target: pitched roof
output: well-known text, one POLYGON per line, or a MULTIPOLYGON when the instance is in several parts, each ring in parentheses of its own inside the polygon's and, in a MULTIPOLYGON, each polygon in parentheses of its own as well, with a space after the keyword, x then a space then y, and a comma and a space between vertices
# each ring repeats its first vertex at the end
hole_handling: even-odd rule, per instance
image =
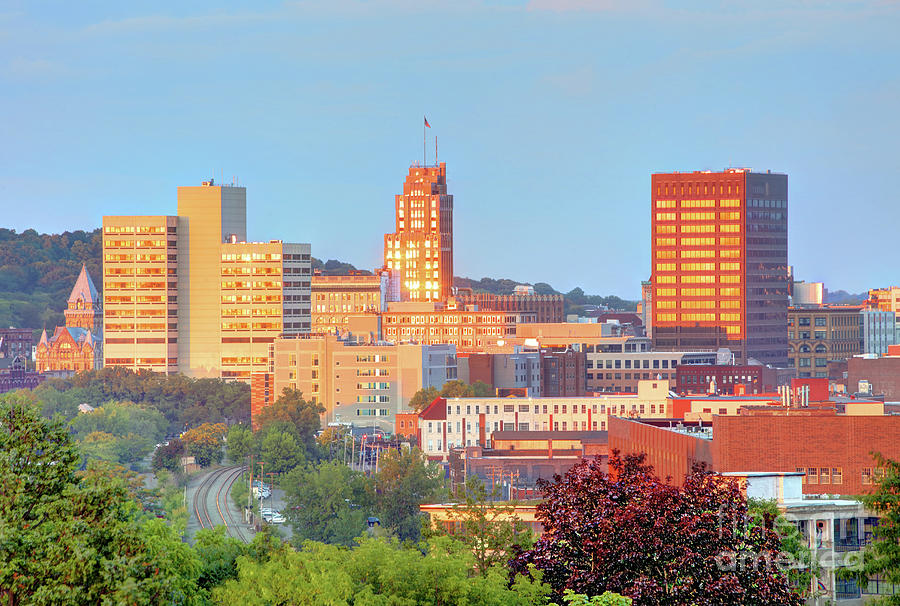
POLYGON ((100 299, 99 294, 86 268, 84 263, 71 293, 68 299, 68 303, 75 303, 80 297, 87 303, 99 303, 100 299))

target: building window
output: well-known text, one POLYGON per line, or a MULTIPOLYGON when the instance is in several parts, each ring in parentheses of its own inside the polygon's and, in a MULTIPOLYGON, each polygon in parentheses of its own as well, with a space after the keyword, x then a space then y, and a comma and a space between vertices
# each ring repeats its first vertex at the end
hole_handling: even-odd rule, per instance
POLYGON ((796 467, 796 471, 804 474, 802 478, 802 484, 806 484, 807 482, 807 477, 805 472, 805 468, 801 467, 796 467))
POLYGON ((807 484, 818 484, 818 468, 808 468, 807 475, 807 484))
POLYGON ((832 468, 832 484, 842 484, 842 468, 832 468))
POLYGON ((872 485, 872 468, 862 468, 862 485, 872 485))
POLYGON ((821 468, 819 474, 819 484, 830 484, 830 468, 821 468))
MULTIPOLYGON (((827 319, 824 317, 816 317, 815 320, 815 326, 818 327, 826 327, 827 325, 827 319)), ((801 325, 805 325, 802 322, 801 321, 801 325)), ((807 318, 807 323, 806 325, 808 325, 808 320, 807 318)))

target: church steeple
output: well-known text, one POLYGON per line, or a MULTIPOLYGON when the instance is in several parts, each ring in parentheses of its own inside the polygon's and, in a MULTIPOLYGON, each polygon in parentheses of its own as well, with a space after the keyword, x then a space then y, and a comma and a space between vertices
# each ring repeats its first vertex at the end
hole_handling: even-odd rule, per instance
POLYGON ((72 328, 83 328, 100 334, 102 328, 102 309, 101 298, 84 264, 68 299, 68 305, 65 311, 66 326, 72 328))

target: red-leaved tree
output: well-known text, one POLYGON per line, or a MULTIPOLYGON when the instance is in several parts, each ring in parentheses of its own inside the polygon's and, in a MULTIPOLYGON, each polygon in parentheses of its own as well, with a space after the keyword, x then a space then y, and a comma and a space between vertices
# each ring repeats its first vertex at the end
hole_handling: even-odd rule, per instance
POLYGON ((611 591, 633 598, 635 605, 800 605, 802 601, 779 568, 780 537, 772 530, 751 521, 746 500, 736 480, 729 480, 696 466, 680 489, 656 477, 642 454, 621 456, 613 450, 607 475, 597 461, 582 461, 563 476, 539 483, 546 499, 538 507, 538 516, 546 531, 531 550, 520 554, 510 562, 513 572, 524 572, 530 563, 544 571, 544 579, 559 596, 566 589, 592 596, 611 591))

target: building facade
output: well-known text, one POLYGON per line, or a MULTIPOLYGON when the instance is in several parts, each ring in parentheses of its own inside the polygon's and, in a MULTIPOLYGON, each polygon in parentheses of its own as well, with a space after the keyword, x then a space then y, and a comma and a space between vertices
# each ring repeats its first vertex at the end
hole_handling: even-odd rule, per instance
POLYGON ((535 349, 515 347, 515 351, 508 353, 469 353, 458 356, 458 374, 461 381, 470 384, 480 381, 485 383, 502 393, 518 393, 534 397, 542 397, 541 353, 535 349))
POLYGON ((714 350, 724 346, 734 351, 740 364, 752 358, 771 365, 786 366, 788 362, 786 332, 788 299, 787 232, 787 175, 768 173, 754 173, 747 169, 728 169, 721 173, 706 172, 653 174, 651 180, 651 237, 652 329, 655 349, 678 351, 714 350))
POLYGON ((55 329, 53 335, 48 338, 46 330, 43 331, 36 351, 36 367, 38 372, 45 373, 63 372, 68 373, 97 369, 103 367, 103 306, 100 294, 97 290, 84 264, 68 299, 65 313, 66 325, 55 329))
POLYGON ((585 379, 586 353, 569 349, 561 351, 545 349, 540 351, 541 393, 544 397, 582 397, 586 395, 585 379))
POLYGON ((251 392, 252 407, 257 413, 276 400, 285 388, 300 390, 305 398, 324 405, 324 423, 351 423, 357 426, 371 426, 387 433, 393 433, 395 414, 408 411, 409 400, 422 388, 433 387, 440 389, 446 382, 457 378, 456 348, 451 345, 418 345, 364 344, 341 340, 332 334, 292 338, 277 338, 272 345, 271 364, 267 377, 254 375, 254 380, 261 389, 251 392), (270 396, 264 398, 267 387, 270 396))
POLYGON ((179 235, 186 225, 174 216, 104 216, 103 221, 103 244, 104 364, 108 366, 122 366, 136 370, 145 369, 163 373, 173 373, 179 371, 179 298, 178 285, 179 251, 183 248, 179 235))
POLYGON ((776 370, 770 367, 759 365, 719 365, 680 365, 676 368, 675 379, 675 391, 680 394, 712 393, 725 394, 734 394, 740 385, 745 394, 771 393, 776 391, 778 384, 776 370))
POLYGON ((395 231, 385 235, 384 243, 385 270, 399 272, 401 296, 403 301, 444 301, 451 293, 453 274, 453 196, 447 193, 446 163, 435 166, 411 166, 403 187, 403 193, 395 196, 395 231))
POLYGON ((455 297, 461 306, 475 305, 479 311, 493 311, 535 313, 537 323, 545 323, 564 322, 564 296, 558 295, 515 294, 507 295, 499 295, 488 293, 461 293, 455 297))
POLYGON ((382 314, 382 339, 394 343, 454 344, 461 351, 481 351, 484 347, 503 339, 516 334, 516 327, 521 323, 534 322, 535 316, 534 312, 516 312, 482 311, 457 308, 452 302, 446 306, 435 302, 388 303, 387 310, 382 314))
POLYGON ((13 360, 19 358, 23 360, 30 360, 32 356, 33 338, 33 330, 29 328, 0 328, 0 359, 7 360, 2 366, 7 367, 11 366, 13 360))
POLYGON ((887 354, 890 346, 896 344, 896 316, 895 312, 876 309, 865 308, 860 311, 860 319, 863 343, 861 353, 881 355, 887 354))
POLYGON ((610 415, 658 418, 672 418, 672 409, 667 383, 648 381, 641 384, 637 394, 574 398, 438 398, 419 415, 419 445, 430 458, 446 458, 450 448, 469 446, 492 447, 492 433, 500 431, 605 431, 610 415))
POLYGON ((900 346, 895 345, 887 355, 878 356, 872 355, 855 356, 847 359, 847 390, 852 393, 862 391, 859 386, 867 384, 872 394, 884 397, 886 402, 900 402, 900 346))
POLYGON ((380 337, 380 315, 386 303, 387 275, 365 275, 358 274, 341 276, 312 276, 311 284, 313 305, 312 310, 312 332, 319 334, 329 333, 342 335, 352 333, 376 340, 380 337))
POLYGON ((830 361, 845 360, 860 353, 863 341, 860 320, 861 305, 826 305, 812 306, 793 306, 789 309, 788 332, 790 347, 789 353, 790 367, 795 368, 799 378, 828 377, 828 365, 830 361))
POLYGON ((197 187, 178 187, 178 216, 108 216, 103 219, 104 281, 104 342, 105 364, 165 373, 181 372, 191 376, 250 380, 250 372, 267 370, 268 347, 278 335, 308 333, 311 327, 310 300, 311 257, 309 244, 246 241, 246 188, 216 184, 210 180, 197 187))
POLYGON ((592 392, 636 393, 640 381, 655 379, 675 384, 676 370, 680 365, 715 364, 718 358, 717 352, 691 352, 649 351, 649 344, 643 341, 632 343, 598 345, 594 347, 594 351, 586 354, 586 390, 592 392))

